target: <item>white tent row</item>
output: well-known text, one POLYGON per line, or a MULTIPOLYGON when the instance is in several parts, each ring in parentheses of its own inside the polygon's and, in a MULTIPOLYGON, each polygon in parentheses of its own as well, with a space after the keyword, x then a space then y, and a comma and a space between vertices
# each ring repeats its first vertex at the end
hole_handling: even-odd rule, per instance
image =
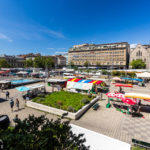
POLYGON ((67 89, 74 89, 87 90, 91 90, 93 86, 93 83, 85 83, 79 82, 81 83, 77 82, 73 82, 69 81, 67 83, 67 89))
POLYGON ((142 73, 136 73, 137 77, 144 78, 150 78, 150 73, 148 72, 144 72, 142 73))
POLYGON ((64 82, 68 80, 55 79, 48 79, 47 82, 53 82, 55 83, 60 82, 64 82))
POLYGON ((44 88, 45 86, 41 84, 38 84, 30 86, 25 86, 31 90, 40 88, 44 88))
POLYGON ((21 72, 15 73, 18 74, 27 75, 28 73, 24 71, 19 71, 21 72))

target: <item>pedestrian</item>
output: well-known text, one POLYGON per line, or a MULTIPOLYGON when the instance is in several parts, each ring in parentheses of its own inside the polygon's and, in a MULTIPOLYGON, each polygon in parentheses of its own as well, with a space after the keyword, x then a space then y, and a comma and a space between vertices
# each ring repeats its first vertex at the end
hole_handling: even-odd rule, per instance
POLYGON ((15 122, 19 120, 18 115, 17 113, 15 117, 13 120, 15 122))
POLYGON ((8 97, 9 99, 9 91, 6 91, 6 101, 7 99, 8 97))
POLYGON ((13 113, 14 102, 13 98, 11 98, 10 103, 11 110, 13 113))
POLYGON ((29 102, 29 96, 27 95, 25 99, 25 104, 28 100, 29 102))
POLYGON ((16 99, 16 106, 19 111, 19 101, 17 97, 16 99))

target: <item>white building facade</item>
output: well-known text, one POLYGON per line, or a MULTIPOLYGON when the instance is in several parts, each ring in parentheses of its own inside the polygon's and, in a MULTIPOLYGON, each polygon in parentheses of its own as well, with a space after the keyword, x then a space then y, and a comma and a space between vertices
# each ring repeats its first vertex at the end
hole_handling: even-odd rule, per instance
MULTIPOLYGON (((146 69, 150 69, 150 45, 145 45, 137 44, 136 47, 131 49, 130 52, 130 62, 132 62, 134 60, 140 59, 144 61, 146 65, 146 69)), ((130 67, 131 69, 131 66, 130 67)))

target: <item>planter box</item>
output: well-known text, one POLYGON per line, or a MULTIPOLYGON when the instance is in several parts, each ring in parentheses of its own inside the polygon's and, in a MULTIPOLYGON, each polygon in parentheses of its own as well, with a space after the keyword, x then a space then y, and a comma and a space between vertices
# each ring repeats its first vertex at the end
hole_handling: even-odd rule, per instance
POLYGON ((63 113, 67 113, 68 112, 68 113, 67 117, 73 119, 77 120, 75 119, 77 119, 87 110, 95 103, 99 100, 99 96, 98 96, 95 98, 89 103, 84 106, 79 110, 75 113, 74 113, 63 110, 48 106, 34 102, 30 101, 27 101, 26 105, 28 106, 26 107, 29 107, 43 111, 51 113, 57 115, 62 116, 63 113))

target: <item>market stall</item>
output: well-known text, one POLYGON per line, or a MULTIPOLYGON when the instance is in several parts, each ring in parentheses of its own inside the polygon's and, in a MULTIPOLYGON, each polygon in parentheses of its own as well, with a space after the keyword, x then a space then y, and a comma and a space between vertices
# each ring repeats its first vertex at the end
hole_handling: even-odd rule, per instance
POLYGON ((22 94, 24 95, 22 95, 25 100, 27 96, 29 99, 30 99, 38 95, 39 94, 45 93, 46 91, 45 86, 41 84, 38 84, 30 86, 25 86, 17 87, 16 89, 21 92, 24 92, 22 94))
POLYGON ((66 87, 67 81, 66 79, 49 79, 47 80, 48 86, 51 86, 52 87, 52 91, 54 91, 54 87, 58 89, 58 91, 66 87))
POLYGON ((104 81, 100 80, 85 80, 77 78, 71 78, 73 79, 69 79, 67 82, 67 90, 74 89, 79 92, 90 92, 96 94, 98 91, 98 89, 104 87, 106 85, 104 81))
POLYGON ((0 83, 0 89, 4 89, 2 90, 9 88, 11 88, 11 81, 3 80, 1 80, 0 83))

